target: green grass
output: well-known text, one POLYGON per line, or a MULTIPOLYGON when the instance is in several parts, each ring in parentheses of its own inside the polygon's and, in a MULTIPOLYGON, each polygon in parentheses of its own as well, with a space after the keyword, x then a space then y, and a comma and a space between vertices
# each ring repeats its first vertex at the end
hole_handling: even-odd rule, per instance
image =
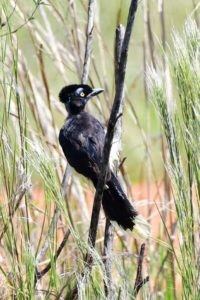
POLYGON ((158 74, 152 70, 150 77, 150 86, 152 101, 156 103, 167 142, 170 159, 166 167, 172 183, 173 192, 178 224, 180 253, 177 257, 177 263, 181 273, 183 288, 183 294, 185 299, 198 299, 199 295, 199 289, 198 285, 199 275, 199 269, 198 265, 199 257, 198 251, 199 246, 198 227, 198 222, 200 214, 199 207, 199 172, 200 162, 197 150, 199 143, 200 123, 199 86, 200 88, 199 55, 200 46, 199 42, 200 32, 195 22, 189 19, 185 25, 184 33, 182 37, 176 33, 173 34, 174 45, 171 55, 169 59, 173 81, 178 94, 177 99, 167 97, 165 82, 166 78, 162 78, 162 74, 158 74))
MULTIPOLYGON (((63 191, 61 184, 66 162, 58 143, 58 130, 66 117, 66 113, 56 97, 63 84, 79 81, 77 74, 81 72, 85 41, 85 26, 87 15, 87 3, 83 1, 74 1, 74 8, 67 2, 53 1, 46 5, 37 1, 17 1, 13 11, 11 1, 1 1, 1 20, 7 24, 0 29, 0 134, 1 138, 0 151, 0 219, 1 226, 0 237, 0 299, 36 299, 40 296, 44 299, 61 299, 66 295, 70 300, 74 286, 78 283, 79 299, 105 299, 104 282, 107 278, 102 260, 104 228, 104 216, 101 214, 96 250, 90 249, 95 263, 90 276, 84 264, 84 258, 88 248, 87 240, 91 209, 88 192, 94 193, 93 187, 68 168, 67 183, 63 191), (42 270, 51 262, 51 267, 48 273, 41 278, 35 287, 35 269, 42 270), (69 228, 70 234, 62 251, 57 260, 53 258, 65 234, 69 228), (82 271, 86 272, 87 284, 81 276, 82 271), (24 24, 16 34, 11 33, 22 24, 24 24), (34 19, 26 21, 35 10, 34 19), (38 187, 42 194, 36 194, 38 187)), ((192 1, 188 1, 183 7, 182 1, 173 2, 165 1, 166 43, 165 63, 163 64, 163 51, 160 39, 162 29, 160 24, 156 1, 150 1, 150 12, 155 46, 156 70, 149 66, 147 73, 144 68, 151 64, 149 52, 146 53, 146 65, 143 64, 143 50, 144 32, 142 3, 140 2, 130 48, 126 81, 126 105, 124 117, 123 150, 121 157, 127 156, 123 171, 119 175, 129 193, 132 182, 145 181, 147 190, 152 188, 152 183, 156 183, 156 195, 150 193, 144 201, 148 218, 153 226, 159 228, 146 243, 146 253, 144 267, 144 277, 147 272, 150 277, 150 284, 146 284, 141 290, 138 298, 145 299, 198 299, 199 291, 199 239, 198 235, 199 227, 200 162, 198 153, 200 148, 200 120, 199 29, 194 20, 188 19, 183 29, 183 21, 192 11, 192 1), (143 87, 148 85, 147 98, 143 87), (159 183, 165 183, 165 189, 159 183)), ((90 103, 89 110, 105 123, 108 118, 114 90, 113 61, 114 32, 118 13, 122 14, 120 19, 125 23, 128 6, 126 1, 109 1, 109 12, 105 8, 107 1, 101 1, 94 31, 94 47, 89 82, 106 89, 104 95, 90 103)), ((141 240, 136 238, 130 233, 125 234, 116 228, 112 261, 112 273, 115 299, 134 299, 134 283, 137 267, 137 257, 141 240)), ((136 206, 142 203, 136 198, 136 206)))

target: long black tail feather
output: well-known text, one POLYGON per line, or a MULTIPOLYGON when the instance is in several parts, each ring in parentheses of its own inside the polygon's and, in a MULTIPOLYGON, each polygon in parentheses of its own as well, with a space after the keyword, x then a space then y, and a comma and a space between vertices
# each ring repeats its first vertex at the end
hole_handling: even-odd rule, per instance
POLYGON ((103 195, 102 202, 103 208, 107 217, 112 221, 116 221, 120 227, 121 226, 124 230, 128 229, 133 230, 135 223, 134 221, 137 215, 138 215, 136 211, 127 198, 127 197, 123 191, 121 186, 118 180, 112 172, 110 180, 106 183, 107 187, 104 192, 103 195))

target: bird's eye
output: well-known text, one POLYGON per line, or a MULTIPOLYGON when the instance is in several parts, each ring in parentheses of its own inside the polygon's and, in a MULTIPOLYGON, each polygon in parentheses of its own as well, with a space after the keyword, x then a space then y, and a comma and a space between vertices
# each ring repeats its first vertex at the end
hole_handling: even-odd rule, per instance
POLYGON ((82 91, 80 94, 81 97, 84 97, 85 95, 84 91, 83 93, 82 91))

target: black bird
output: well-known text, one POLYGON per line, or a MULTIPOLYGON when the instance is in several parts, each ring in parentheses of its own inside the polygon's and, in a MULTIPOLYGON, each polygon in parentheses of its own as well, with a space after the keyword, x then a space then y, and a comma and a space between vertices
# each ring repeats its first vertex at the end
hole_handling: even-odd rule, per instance
MULTIPOLYGON (((82 84, 78 85, 74 84, 65 87, 60 91, 59 96, 60 100, 65 106, 68 113, 68 116, 65 123, 60 131, 59 140, 61 146, 69 164, 79 173, 90 179, 96 188, 99 175, 105 136, 105 130, 101 123, 95 118, 84 110, 88 100, 102 92, 104 89, 92 89, 90 86, 82 84)), ((127 198, 118 180, 112 171, 109 170, 105 189, 103 194, 102 203, 106 216, 112 221, 116 221, 124 230, 128 229, 132 230, 135 224, 135 220, 137 213, 127 198)))

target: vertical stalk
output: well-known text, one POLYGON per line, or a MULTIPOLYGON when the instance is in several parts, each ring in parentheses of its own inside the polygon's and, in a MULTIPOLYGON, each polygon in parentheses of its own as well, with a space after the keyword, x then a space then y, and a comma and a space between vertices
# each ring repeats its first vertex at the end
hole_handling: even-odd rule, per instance
MULTIPOLYGON (((106 222, 104 240, 104 255, 105 257, 104 262, 107 279, 107 282, 105 282, 105 293, 109 300, 113 298, 112 269, 112 253, 114 233, 112 224, 108 218, 106 218, 106 222)), ((125 28, 121 25, 120 25, 116 28, 115 47, 115 80, 115 84, 116 88, 118 83, 119 77, 119 66, 121 54, 122 45, 124 38, 125 28)), ((115 127, 115 131, 113 139, 115 140, 117 150, 117 155, 119 158, 119 154, 121 150, 122 123, 122 118, 119 118, 117 122, 115 127)), ((123 96, 120 105, 119 110, 119 114, 123 114, 124 100, 124 94, 123 96)), ((119 165, 119 160, 113 162, 115 175, 117 172, 119 165)))
POLYGON ((83 67, 81 82, 84 84, 87 82, 89 74, 90 60, 91 53, 92 49, 93 28, 94 28, 94 16, 95 0, 89 0, 88 7, 88 17, 86 33, 86 40, 85 51, 83 67))

